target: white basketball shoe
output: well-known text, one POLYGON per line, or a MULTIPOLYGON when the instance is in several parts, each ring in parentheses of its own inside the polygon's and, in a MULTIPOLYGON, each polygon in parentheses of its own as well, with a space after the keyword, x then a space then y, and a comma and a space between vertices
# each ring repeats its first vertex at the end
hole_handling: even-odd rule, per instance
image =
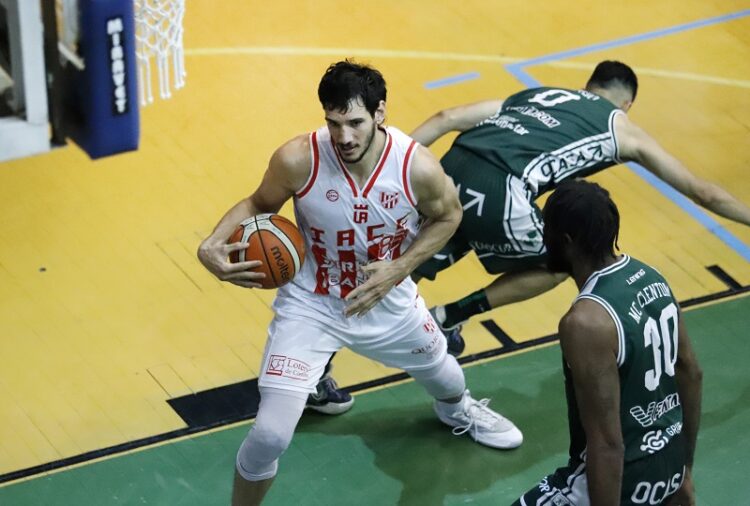
POLYGON ((434 409, 439 419, 447 425, 453 427, 452 433, 459 436, 467 433, 478 443, 491 447, 501 449, 512 449, 521 445, 523 441, 523 436, 520 430, 510 421, 488 407, 489 399, 476 400, 471 397, 469 390, 466 390, 461 401, 456 404, 450 404, 435 400, 434 409))

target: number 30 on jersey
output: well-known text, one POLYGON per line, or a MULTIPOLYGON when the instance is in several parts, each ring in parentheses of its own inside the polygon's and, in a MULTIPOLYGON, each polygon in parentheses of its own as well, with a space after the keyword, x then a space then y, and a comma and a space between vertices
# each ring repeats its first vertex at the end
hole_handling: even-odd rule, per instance
POLYGON ((675 303, 671 303, 662 310, 658 323, 655 319, 649 317, 644 326, 644 342, 646 349, 651 345, 653 352, 654 368, 647 371, 645 375, 645 386, 650 392, 658 388, 662 372, 674 378, 675 372, 675 364, 677 359, 678 343, 678 311, 675 303))

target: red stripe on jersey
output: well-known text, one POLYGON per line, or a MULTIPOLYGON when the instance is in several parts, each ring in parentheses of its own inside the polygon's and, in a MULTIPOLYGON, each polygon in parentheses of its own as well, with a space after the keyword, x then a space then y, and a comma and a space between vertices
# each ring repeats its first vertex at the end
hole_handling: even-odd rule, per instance
POLYGON ((332 147, 335 153, 341 169, 351 189, 352 193, 354 197, 358 197, 357 187, 353 179, 340 156, 340 155, 332 139, 331 140, 332 147))
POLYGON ((326 249, 316 244, 312 244, 311 250, 314 256, 317 265, 316 274, 315 272, 316 281, 315 294, 329 295, 329 272, 326 266, 326 249))
POLYGON ((410 159, 413 149, 416 145, 416 141, 412 141, 408 148, 404 159, 402 173, 402 181, 406 196, 412 206, 417 207, 410 190, 410 185, 408 169, 410 164, 410 159))
POLYGON ((390 150, 392 145, 392 138, 390 134, 386 130, 387 139, 387 143, 377 167, 369 179, 362 194, 362 198, 367 198, 369 192, 373 186, 387 159, 390 150))
POLYGON ((310 190, 313 186, 318 174, 319 168, 319 151, 317 143, 317 132, 313 132, 311 136, 311 143, 313 151, 313 164, 312 173, 310 178, 306 186, 296 194, 297 198, 301 198, 305 196, 310 190))

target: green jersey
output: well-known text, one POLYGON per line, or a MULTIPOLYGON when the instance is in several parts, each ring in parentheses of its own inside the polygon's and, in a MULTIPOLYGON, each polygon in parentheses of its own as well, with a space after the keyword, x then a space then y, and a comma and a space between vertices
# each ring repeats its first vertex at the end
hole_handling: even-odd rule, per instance
MULTIPOLYGON (((575 300, 588 299, 600 304, 614 321, 618 338, 618 351, 616 359, 619 371, 620 417, 624 449, 624 462, 619 505, 624 506, 659 505, 667 503, 683 483, 686 472, 686 443, 682 435, 683 414, 675 376, 675 368, 678 351, 678 322, 680 315, 670 288, 662 276, 652 268, 624 254, 616 263, 591 275, 575 300)), ((548 505, 588 506, 587 442, 581 421, 570 370, 565 362, 564 369, 570 433, 570 458, 566 466, 559 468, 522 496, 513 506, 548 505)))
MULTIPOLYGON (((615 264, 592 274, 585 284, 576 300, 587 299, 597 302, 608 312, 615 324, 619 340, 618 364, 620 383, 620 415, 625 452, 625 479, 628 474, 628 464, 659 453, 681 432, 683 415, 675 377, 675 366, 678 350, 678 305, 667 282, 656 270, 624 254, 615 264)), ((569 369, 565 366, 571 435, 571 458, 578 458, 585 449, 585 436, 579 417, 569 369)), ((675 469, 681 469, 684 462, 674 462, 675 469)))
POLYGON ((583 177, 619 163, 617 143, 614 130, 614 119, 616 115, 625 113, 602 97, 584 90, 573 90, 543 87, 526 90, 507 98, 498 112, 456 138, 454 145, 468 150, 504 172, 522 180, 532 200, 541 194, 553 188, 563 180, 573 177, 583 177))

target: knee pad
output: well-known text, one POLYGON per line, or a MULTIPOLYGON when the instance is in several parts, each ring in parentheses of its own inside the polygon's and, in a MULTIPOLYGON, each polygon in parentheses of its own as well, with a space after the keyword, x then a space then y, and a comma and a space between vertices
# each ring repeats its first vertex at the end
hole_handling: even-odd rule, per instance
POLYGON ((276 475, 278 464, 278 459, 288 447, 292 437, 291 433, 285 434, 278 431, 261 428, 254 424, 237 452, 236 466, 239 473, 243 478, 249 481, 257 481, 271 478, 276 475))
POLYGON ((430 395, 437 399, 446 399, 461 396, 466 388, 465 380, 463 371, 453 355, 445 354, 442 361, 430 368, 418 370, 407 370, 408 374, 412 376, 430 395))
POLYGON ((287 448, 292 440, 293 434, 306 402, 308 394, 281 390, 272 388, 261 388, 261 401, 255 423, 248 433, 237 453, 236 466, 238 473, 245 479, 249 481, 259 481, 274 477, 277 471, 279 458, 287 448))

